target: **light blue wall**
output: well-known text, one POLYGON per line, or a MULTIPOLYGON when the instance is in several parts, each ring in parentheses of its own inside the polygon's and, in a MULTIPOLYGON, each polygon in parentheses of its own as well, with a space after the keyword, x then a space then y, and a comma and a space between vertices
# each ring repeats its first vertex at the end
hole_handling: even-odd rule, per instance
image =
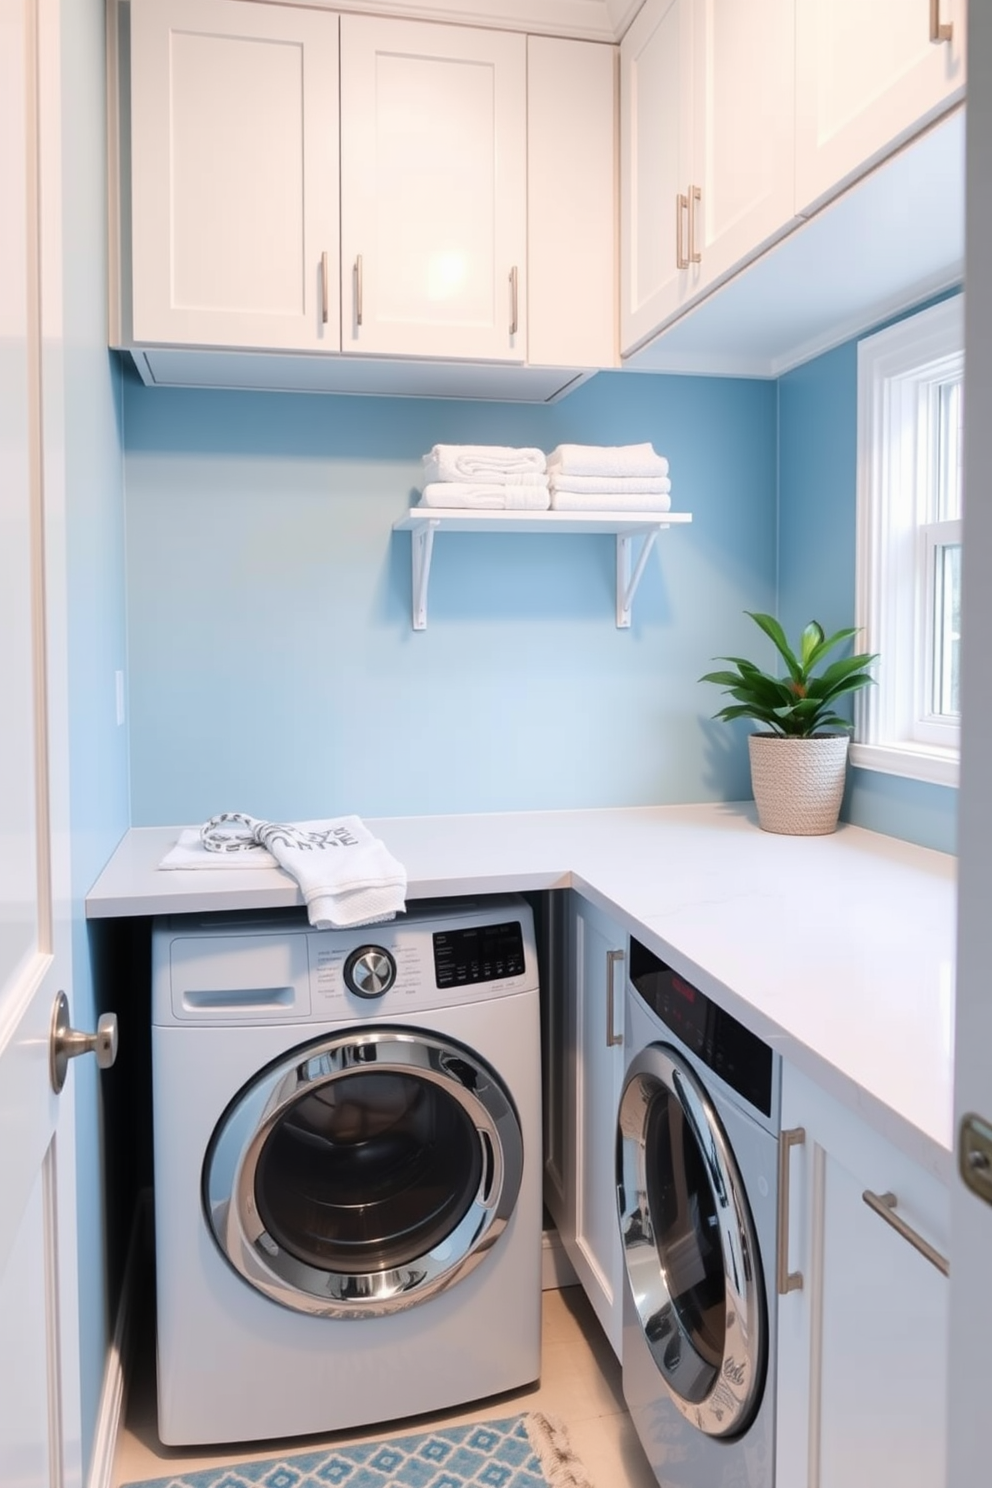
POLYGON ((742 609, 771 606, 774 592, 776 495, 776 393, 771 383, 605 373, 551 407, 452 402, 145 389, 131 373, 125 383, 128 614, 130 655, 132 823, 196 822, 226 808, 289 819, 354 811, 365 816, 735 799, 748 793, 746 753, 732 730, 709 721, 718 697, 696 681, 715 654, 743 646, 748 625, 742 609), (671 459, 674 507, 693 512, 693 526, 662 533, 637 595, 631 631, 615 627, 613 538, 440 535, 436 541, 426 633, 410 626, 410 537, 390 529, 416 497, 421 455, 437 441, 553 446, 562 441, 617 444, 647 440, 671 459))
MULTIPOLYGON (((92 1028, 101 1010, 101 989, 96 988, 83 899, 128 824, 127 732, 115 722, 114 672, 126 669, 124 592, 123 475, 119 422, 122 383, 116 361, 107 350, 106 255, 105 33, 103 0, 62 0, 63 216, 66 477, 70 719, 71 862, 73 906, 72 1016, 77 1027, 92 1028)), ((73 1064, 75 1095, 83 1463, 89 1462, 116 1298, 108 1261, 108 1224, 104 1154, 104 1083, 91 1059, 73 1064)))
MULTIPOLYGON (((814 617, 830 631, 855 623, 857 431, 857 341, 851 340, 779 379, 779 617, 792 638, 814 617)), ((851 768, 842 816, 859 825, 944 851, 955 851, 957 790, 858 768, 851 768)))

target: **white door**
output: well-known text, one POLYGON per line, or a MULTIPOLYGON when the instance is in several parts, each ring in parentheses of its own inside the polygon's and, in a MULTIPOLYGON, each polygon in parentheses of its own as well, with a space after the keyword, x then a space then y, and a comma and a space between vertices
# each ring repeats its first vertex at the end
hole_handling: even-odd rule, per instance
POLYGON ((786 230, 794 216, 794 0, 697 0, 694 6, 693 83, 693 160, 690 190, 688 247, 690 293, 697 293, 721 280, 786 230))
MULTIPOLYGON (((992 298, 992 9, 986 0, 974 0, 970 16, 970 67, 967 136, 967 265, 965 417, 965 500, 963 573, 963 677, 962 762, 958 820, 960 881, 955 1085, 957 1117, 973 1111, 992 1123, 992 916, 989 912, 992 877, 992 799, 988 770, 992 732, 992 673, 989 666, 989 637, 992 631, 992 298)), ((948 1488, 973 1488, 989 1479, 988 1424, 992 1385, 992 1284, 992 1209, 956 1179, 952 1192, 952 1225, 948 1488)))
POLYGON ((689 0, 647 0, 620 44, 621 132, 621 353, 629 353, 675 313, 690 293, 687 265, 687 195, 690 182, 692 106, 691 91, 692 18, 689 0))
POLYGON ((67 782, 65 698, 64 576, 59 565, 64 531, 57 384, 60 369, 59 56, 58 0, 0 0, 0 365, 0 972, 0 1482, 7 1488, 77 1488, 81 1480, 76 1280, 72 1085, 59 1100, 49 1081, 49 1027, 55 991, 69 988, 67 782))
POLYGON ((337 351, 340 346, 338 236, 338 17, 298 7, 241 3, 237 0, 130 0, 132 333, 137 343, 337 351))
POLYGON ((523 362, 526 356, 526 39, 521 34, 345 14, 341 21, 341 153, 342 343, 344 351, 523 362))
POLYGON ((796 205, 800 214, 834 193, 964 95, 965 79, 966 0, 872 0, 796 0, 796 205))

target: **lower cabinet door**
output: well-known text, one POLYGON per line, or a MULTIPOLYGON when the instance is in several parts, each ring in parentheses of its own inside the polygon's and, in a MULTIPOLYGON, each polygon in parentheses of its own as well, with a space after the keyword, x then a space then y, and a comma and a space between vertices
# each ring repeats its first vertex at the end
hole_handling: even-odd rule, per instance
POLYGON ((788 1232, 780 1262, 791 1277, 792 1289, 779 1296, 778 1441, 777 1482, 820 1488, 873 1488, 890 1483, 903 1488, 943 1488, 949 1282, 936 1263, 948 1255, 949 1195, 942 1183, 788 1065, 783 1072, 783 1131, 805 1136, 787 1150, 790 1196, 788 1232), (885 1213, 909 1226, 909 1238, 885 1219, 885 1213), (913 1242, 915 1237, 931 1250, 929 1258, 913 1242))
POLYGON ((619 1355, 622 1330, 622 1256, 616 1206, 615 1147, 616 1114, 623 1074, 622 1030, 626 934, 617 924, 578 896, 573 896, 570 917, 568 980, 571 1005, 571 1076, 568 1102, 571 1113, 571 1133, 566 1157, 567 1221, 561 1232, 564 1247, 615 1352, 619 1355))

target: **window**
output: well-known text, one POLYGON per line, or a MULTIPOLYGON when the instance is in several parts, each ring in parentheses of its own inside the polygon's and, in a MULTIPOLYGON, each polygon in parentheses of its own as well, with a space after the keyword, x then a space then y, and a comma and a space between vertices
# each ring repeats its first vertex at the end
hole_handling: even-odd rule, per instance
POLYGON ((858 484, 857 599, 858 649, 880 653, 875 673, 879 684, 859 695, 853 764, 944 784, 957 784, 960 719, 959 697, 964 336, 962 296, 956 296, 862 341, 858 349, 858 484))

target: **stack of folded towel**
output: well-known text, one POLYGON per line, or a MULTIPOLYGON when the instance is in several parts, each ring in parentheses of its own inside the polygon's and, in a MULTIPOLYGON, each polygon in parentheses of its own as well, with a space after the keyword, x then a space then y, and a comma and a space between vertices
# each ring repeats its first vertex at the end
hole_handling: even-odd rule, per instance
POLYGON ((656 453, 650 443, 609 447, 561 444, 547 458, 550 486, 550 504, 553 509, 578 511, 609 510, 665 512, 671 508, 669 461, 656 453))
POLYGON ((529 448, 437 444, 423 459, 424 482, 420 505, 439 508, 546 510, 550 503, 546 458, 541 449, 529 448))

